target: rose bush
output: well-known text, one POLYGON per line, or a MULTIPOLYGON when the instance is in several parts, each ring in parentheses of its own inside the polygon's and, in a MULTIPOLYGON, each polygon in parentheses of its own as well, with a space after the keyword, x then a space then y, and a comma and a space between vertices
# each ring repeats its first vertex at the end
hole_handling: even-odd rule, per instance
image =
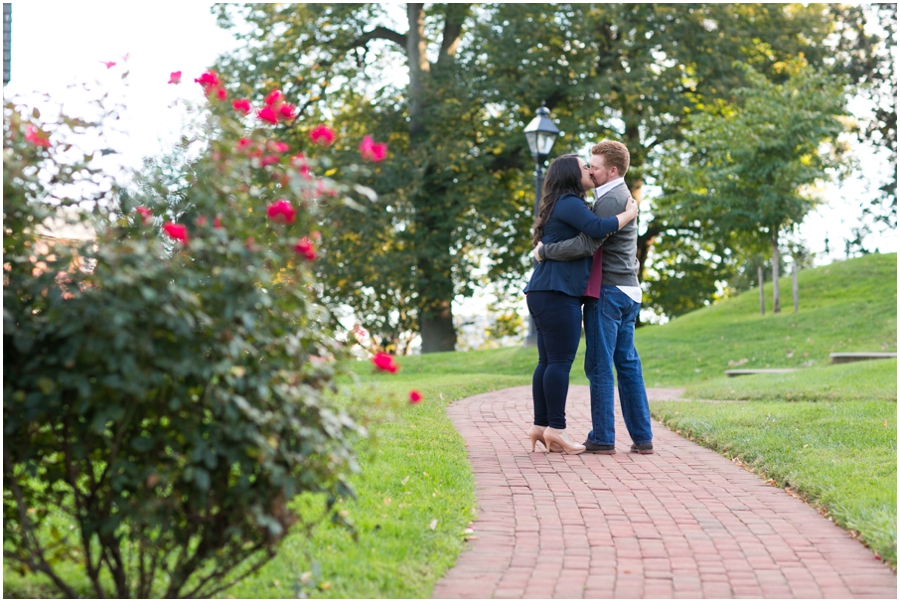
MULTIPOLYGON (((334 388, 335 368, 346 353, 331 331, 332 318, 318 302, 311 264, 316 260, 317 216, 336 202, 355 206, 373 193, 351 182, 361 168, 345 165, 343 181, 321 175, 339 173, 326 156, 314 161, 278 141, 283 127, 303 127, 279 91, 255 111, 244 101, 231 104, 220 76, 208 72, 195 80, 207 94, 202 123, 184 135, 181 161, 150 161, 128 190, 119 189, 95 167, 94 155, 73 158, 69 143, 103 126, 62 116, 51 124, 9 102, 4 107, 3 291, 4 401, 4 556, 22 569, 42 573, 67 597, 210 597, 268 561, 296 518, 288 503, 300 492, 320 493, 332 501, 352 493, 344 477, 356 468, 350 444, 365 432, 327 400, 326 392, 334 388), (97 238, 81 243, 44 236, 40 227, 64 219, 92 223, 97 238), (86 578, 70 580, 58 568, 60 562, 79 562, 86 578), (88 190, 85 182, 107 181, 88 190)), ((315 139, 334 141, 334 133, 319 130, 315 139)), ((369 143, 367 160, 384 156, 369 143)), ((182 73, 173 71, 169 83, 179 83, 182 73)))

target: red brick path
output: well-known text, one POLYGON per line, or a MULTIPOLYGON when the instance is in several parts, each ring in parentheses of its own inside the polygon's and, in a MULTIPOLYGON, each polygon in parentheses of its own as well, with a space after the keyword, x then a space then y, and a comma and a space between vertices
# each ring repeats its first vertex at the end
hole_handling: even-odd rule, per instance
MULTIPOLYGON (((473 525, 476 537, 434 589, 433 598, 715 598, 754 597, 779 598, 848 597, 897 598, 896 576, 866 548, 815 510, 713 452, 683 438, 654 422, 654 455, 629 454, 630 439, 619 414, 617 424, 617 454, 611 456, 532 453, 525 433, 532 419, 530 387, 520 387, 471 397, 451 404, 447 412, 466 441, 476 480, 479 516, 473 525)), ((570 387, 567 411, 568 429, 579 442, 590 429, 588 387, 570 387)))

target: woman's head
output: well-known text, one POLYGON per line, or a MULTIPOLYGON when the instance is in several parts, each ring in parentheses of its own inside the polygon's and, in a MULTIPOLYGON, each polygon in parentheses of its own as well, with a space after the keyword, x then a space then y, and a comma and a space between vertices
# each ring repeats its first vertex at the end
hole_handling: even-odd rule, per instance
POLYGON ((582 159, 574 154, 566 154, 558 157, 552 161, 547 171, 543 186, 542 195, 533 231, 533 246, 542 240, 544 226, 551 216, 557 200, 567 194, 573 194, 583 199, 585 191, 594 187, 588 167, 582 159))

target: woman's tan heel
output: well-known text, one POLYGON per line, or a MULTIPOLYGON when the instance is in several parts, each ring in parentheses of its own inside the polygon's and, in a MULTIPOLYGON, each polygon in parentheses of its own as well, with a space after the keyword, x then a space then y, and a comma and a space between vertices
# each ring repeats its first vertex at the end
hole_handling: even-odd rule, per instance
POLYGON ((573 455, 580 454, 586 450, 585 446, 574 442, 565 430, 559 430, 548 427, 543 431, 543 440, 546 445, 558 445, 566 454, 573 455))
POLYGON ((549 450, 543 436, 544 430, 548 427, 543 427, 536 425, 532 425, 527 434, 531 441, 531 451, 535 452, 536 442, 539 441, 549 450))

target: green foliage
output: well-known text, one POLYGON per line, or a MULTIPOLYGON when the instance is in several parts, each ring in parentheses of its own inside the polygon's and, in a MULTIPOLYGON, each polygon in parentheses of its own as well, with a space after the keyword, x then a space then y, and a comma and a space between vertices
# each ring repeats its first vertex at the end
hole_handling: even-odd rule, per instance
MULTIPOLYGON (((274 162, 264 167, 258 157, 237 148, 240 137, 270 153, 274 141, 268 128, 249 129, 212 93, 205 123, 184 141, 212 151, 170 169, 147 170, 139 188, 126 195, 101 177, 90 155, 72 160, 61 140, 82 145, 104 126, 61 117, 59 123, 44 123, 10 103, 4 108, 4 383, 4 552, 19 570, 44 573, 65 597, 209 597, 271 560, 296 517, 287 503, 299 493, 320 495, 330 510, 338 496, 353 495, 346 477, 356 468, 350 444, 364 432, 327 397, 344 351, 329 329, 329 314, 316 302, 310 261, 294 251, 298 238, 309 234, 321 213, 350 190, 352 184, 310 177, 286 154, 273 152, 274 162), (98 237, 82 244, 42 235, 52 217, 63 221, 67 217, 93 225, 98 237), (276 224, 266 217, 266 206, 280 196, 290 200, 297 213, 291 224, 276 224), (157 226, 184 225, 187 240, 179 242, 159 237, 157 226), (48 149, 28 141, 33 127, 50 133, 48 149), (70 579, 56 569, 67 558, 83 565, 70 579), (97 192, 76 183, 94 178, 97 192), (136 210, 139 203, 152 214, 143 219, 136 210)), ((324 160, 307 164, 314 170, 327 168, 324 160)))
POLYGON ((743 105, 717 107, 714 113, 695 113, 690 120, 691 127, 668 168, 666 189, 671 197, 667 211, 706 217, 725 233, 737 232, 762 246, 786 227, 798 224, 815 205, 815 199, 803 190, 825 177, 825 170, 839 165, 841 147, 836 138, 845 128, 837 118, 844 115, 845 92, 842 83, 832 76, 817 73, 795 62, 784 69, 791 74, 783 84, 775 84, 748 68, 747 75, 750 85, 738 91, 743 105), (820 150, 824 144, 831 145, 830 154, 820 150))
MULTIPOLYGON (((368 133, 390 143, 391 157, 366 181, 381 197, 363 218, 343 208, 326 217, 336 233, 325 243, 329 253, 317 267, 330 307, 350 306, 365 328, 396 343, 410 330, 424 331, 421 316, 438 314, 451 321, 449 303, 454 297, 470 295, 484 273, 495 284, 516 286, 531 267, 528 255, 533 201, 532 164, 521 130, 544 99, 564 135, 557 143, 556 152, 575 150, 603 138, 621 139, 631 150, 632 166, 626 179, 637 195, 644 181, 659 183, 663 141, 679 140, 691 114, 719 101, 737 102, 736 90, 747 85, 746 73, 732 61, 745 62, 774 82, 784 81, 783 62, 802 53, 812 66, 821 67, 835 52, 824 40, 835 31, 835 21, 856 15, 852 7, 838 15, 831 5, 716 4, 696 5, 640 4, 426 4, 422 13, 387 4, 344 4, 224 5, 214 8, 221 24, 237 34, 247 47, 218 61, 222 71, 234 74, 242 92, 259 98, 282 81, 291 96, 303 99, 301 116, 289 134, 299 139, 319 121, 328 120, 348 137, 368 133), (419 32, 423 44, 407 44, 419 32)), ((731 241, 695 222, 675 222, 655 211, 641 239, 641 262, 656 239, 689 241, 691 249, 672 244, 657 254, 661 261, 690 264, 687 269, 659 267, 653 286, 665 280, 671 290, 655 295, 660 313, 682 312, 711 299, 719 281, 729 280, 738 261, 730 257, 731 241), (679 287, 679 278, 696 285, 679 287)))
POLYGON ((835 523, 854 533, 881 558, 895 568, 897 563, 897 418, 895 402, 842 400, 816 403, 754 402, 711 403, 707 402, 659 402, 651 405, 651 414, 672 429, 731 458, 737 458, 765 479, 772 479, 774 485, 788 488, 833 518, 835 523))

